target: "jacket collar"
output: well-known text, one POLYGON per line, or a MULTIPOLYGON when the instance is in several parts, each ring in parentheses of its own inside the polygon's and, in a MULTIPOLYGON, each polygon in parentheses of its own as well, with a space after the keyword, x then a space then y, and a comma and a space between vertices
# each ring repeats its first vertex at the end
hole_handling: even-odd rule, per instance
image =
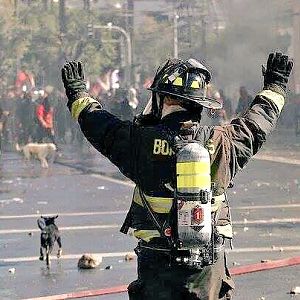
POLYGON ((163 118, 161 119, 160 124, 168 127, 172 130, 179 130, 181 127, 183 122, 186 122, 192 119, 192 115, 190 112, 186 111, 177 111, 167 115, 163 118))

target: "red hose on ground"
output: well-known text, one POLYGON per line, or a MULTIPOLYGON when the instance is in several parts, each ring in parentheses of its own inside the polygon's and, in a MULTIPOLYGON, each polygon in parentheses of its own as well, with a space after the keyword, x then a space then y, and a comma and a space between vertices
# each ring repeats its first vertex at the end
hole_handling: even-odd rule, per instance
POLYGON ((290 266, 296 265, 300 264, 300 256, 296 257, 294 257, 285 259, 270 261, 267 262, 254 264, 237 267, 231 268, 230 271, 231 275, 240 275, 255 272, 261 271, 290 266))
POLYGON ((53 300, 74 299, 87 297, 100 296, 110 294, 115 294, 125 292, 127 291, 127 285, 121 285, 123 286, 119 286, 108 288, 99 289, 95 290, 91 290, 75 292, 68 293, 64 294, 48 296, 33 298, 23 299, 26 300, 53 300))
MULTIPOLYGON (((286 267, 300 264, 300 256, 295 257, 284 259, 271 261, 263 263, 260 263, 231 268, 230 271, 231 274, 236 276, 249 273, 261 271, 269 270, 277 268, 286 267)), ((24 299, 25 300, 51 300, 74 299, 87 297, 100 296, 110 294, 115 294, 125 292, 127 291, 127 285, 118 286, 114 287, 95 290, 82 291, 58 295, 47 296, 43 297, 24 299)))

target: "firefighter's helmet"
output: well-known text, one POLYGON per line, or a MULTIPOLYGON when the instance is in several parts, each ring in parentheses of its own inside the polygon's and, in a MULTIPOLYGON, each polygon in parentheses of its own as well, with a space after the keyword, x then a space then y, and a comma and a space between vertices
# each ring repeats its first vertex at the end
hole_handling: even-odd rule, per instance
POLYGON ((156 93, 166 95, 170 95, 184 102, 191 102, 195 105, 199 105, 211 109, 219 109, 223 106, 219 101, 207 95, 207 86, 211 79, 211 75, 207 68, 195 59, 190 59, 186 61, 178 59, 173 59, 167 61, 162 67, 158 69, 152 84, 148 89, 156 93))

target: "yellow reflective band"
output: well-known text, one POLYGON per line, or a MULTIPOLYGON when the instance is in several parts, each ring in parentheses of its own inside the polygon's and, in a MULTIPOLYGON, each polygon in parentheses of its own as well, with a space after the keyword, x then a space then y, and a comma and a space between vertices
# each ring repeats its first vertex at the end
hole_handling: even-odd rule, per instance
POLYGON ((264 90, 257 95, 265 97, 273 102, 277 107, 280 113, 285 103, 285 97, 280 94, 271 90, 264 90))
POLYGON ((192 82, 191 87, 192 88, 199 89, 200 87, 200 86, 199 82, 195 80, 195 81, 192 82))
POLYGON ((156 237, 160 237, 160 234, 158 230, 135 230, 133 234, 136 238, 141 239, 147 242, 149 242, 152 238, 156 237))
POLYGON ((77 100, 73 102, 71 109, 71 113, 72 117, 73 118, 77 120, 79 116, 83 109, 89 105, 89 104, 94 103, 98 103, 96 100, 90 97, 85 97, 83 98, 77 99, 77 100))
POLYGON ((216 226, 218 233, 226 238, 232 239, 233 238, 233 234, 232 225, 230 224, 226 224, 228 225, 218 225, 216 226))
POLYGON ((163 76, 163 80, 165 78, 167 79, 163 82, 166 84, 169 82, 168 78, 165 77, 168 77, 168 74, 166 74, 163 76))
POLYGON ((173 85, 178 86, 182 86, 183 84, 182 78, 178 77, 173 81, 173 85))
POLYGON ((177 174, 181 175, 182 174, 193 174, 197 173, 204 174, 210 174, 210 162, 208 161, 202 161, 200 162, 180 162, 176 164, 176 168, 177 174))
POLYGON ((177 179, 177 188, 195 188, 210 189, 211 184, 210 177, 211 176, 205 175, 206 176, 198 175, 185 175, 181 176, 178 176, 177 179))
MULTIPOLYGON (((146 200, 149 204, 153 211, 157 213, 169 213, 173 203, 173 198, 153 197, 145 195, 146 200)), ((143 206, 142 200, 140 197, 139 192, 135 192, 133 197, 133 201, 141 206, 143 206)))

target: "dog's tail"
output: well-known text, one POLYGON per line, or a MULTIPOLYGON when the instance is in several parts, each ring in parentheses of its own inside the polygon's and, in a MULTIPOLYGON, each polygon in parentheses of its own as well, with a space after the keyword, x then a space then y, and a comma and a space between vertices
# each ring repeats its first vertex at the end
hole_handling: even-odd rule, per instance
POLYGON ((38 219, 37 222, 38 226, 42 232, 46 227, 46 224, 44 219, 42 217, 38 219))

